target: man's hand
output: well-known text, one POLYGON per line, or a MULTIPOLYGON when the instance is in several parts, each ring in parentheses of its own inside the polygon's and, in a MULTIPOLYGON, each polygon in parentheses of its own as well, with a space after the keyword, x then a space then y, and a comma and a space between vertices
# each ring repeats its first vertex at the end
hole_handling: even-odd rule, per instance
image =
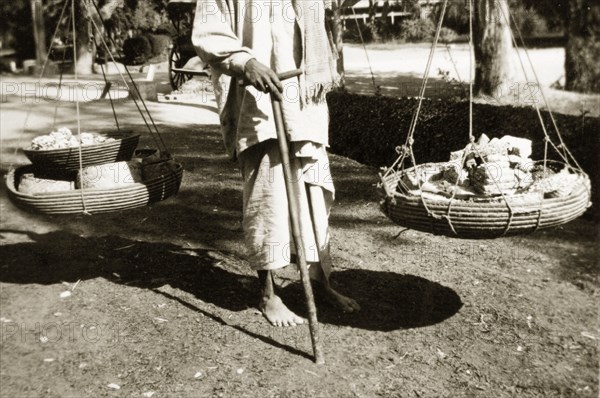
POLYGON ((282 94, 283 92, 283 87, 275 72, 273 72, 270 68, 259 62, 255 59, 251 59, 246 63, 244 71, 244 82, 252 85, 259 90, 265 93, 270 93, 277 100, 281 101, 283 98, 282 94))

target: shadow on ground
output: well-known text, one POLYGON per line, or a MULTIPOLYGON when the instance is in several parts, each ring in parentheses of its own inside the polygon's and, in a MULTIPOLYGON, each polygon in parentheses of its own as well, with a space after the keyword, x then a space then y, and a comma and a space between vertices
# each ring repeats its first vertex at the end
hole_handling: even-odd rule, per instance
MULTIPOLYGON (((256 277, 230 272, 220 266, 228 260, 220 253, 207 250, 188 250, 172 244, 140 242, 118 237, 101 237, 88 239, 63 231, 40 234, 3 229, 0 234, 25 234, 28 242, 1 246, 0 281, 5 283, 24 284, 56 284, 64 281, 73 282, 101 277, 116 283, 148 289, 156 289, 166 284, 191 294, 203 301, 231 311, 242 311, 255 304, 258 285, 256 277)), ((346 315, 320 304, 320 321, 328 324, 384 331, 427 326, 441 322, 455 314, 462 306, 461 300, 453 290, 422 278, 415 276, 365 270, 349 270, 333 273, 332 278, 335 286, 361 303, 363 310, 358 314, 346 315)), ((294 283, 283 289, 282 294, 291 307, 299 313, 305 315, 301 285, 294 283)))
MULTIPOLYGON (((241 220, 242 197, 239 168, 225 156, 218 126, 196 125, 187 127, 161 126, 164 141, 175 158, 183 164, 185 171, 181 189, 177 196, 155 205, 126 211, 92 216, 54 216, 32 215, 20 212, 0 231, 2 235, 22 235, 0 247, 0 282, 16 284, 39 284, 46 285, 103 278, 117 284, 149 289, 223 324, 237 328, 240 332, 276 346, 281 344, 266 336, 258 335, 244 325, 233 326, 218 315, 178 297, 167 295, 160 288, 167 285, 228 311, 240 312, 255 306, 258 289, 257 279, 249 271, 244 259, 241 220), (35 230, 38 223, 59 228, 53 232, 35 230)), ((423 327, 441 322, 455 314, 461 307, 461 300, 453 290, 416 276, 356 269, 334 272, 332 279, 339 290, 359 301, 363 309, 360 313, 351 315, 343 314, 323 303, 319 303, 319 319, 326 324, 381 331, 423 327)), ((348 219, 342 209, 354 203, 376 201, 374 172, 346 159, 333 159, 332 171, 338 190, 338 204, 340 211, 332 216, 332 225, 343 228, 354 228, 356 220, 348 219)), ((306 315, 301 285, 294 283, 281 290, 285 300, 299 314, 306 315)), ((153 141, 143 136, 139 147, 153 146, 153 141)), ((0 198, 3 203, 8 203, 4 190, 0 198)), ((295 352, 293 347, 281 347, 295 352)))

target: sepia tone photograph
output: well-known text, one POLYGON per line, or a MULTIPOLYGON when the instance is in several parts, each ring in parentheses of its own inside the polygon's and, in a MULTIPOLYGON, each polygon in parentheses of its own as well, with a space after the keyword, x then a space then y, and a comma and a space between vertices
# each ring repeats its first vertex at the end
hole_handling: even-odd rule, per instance
POLYGON ((6 0, 0 8, 0 398, 74 397, 254 397, 559 398, 600 396, 600 208, 600 2, 588 0, 6 0))

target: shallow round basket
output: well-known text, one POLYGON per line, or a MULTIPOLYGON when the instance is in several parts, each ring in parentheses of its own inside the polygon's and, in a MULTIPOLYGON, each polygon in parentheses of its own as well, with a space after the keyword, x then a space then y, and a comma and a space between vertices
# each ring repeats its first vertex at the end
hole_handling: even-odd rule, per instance
POLYGON ((26 210, 46 214, 71 214, 84 213, 84 201, 86 211, 91 214, 109 212, 140 207, 165 199, 177 193, 181 183, 183 172, 182 164, 174 163, 174 167, 155 178, 139 183, 132 183, 125 186, 112 189, 83 189, 83 200, 81 189, 32 195, 18 192, 17 187, 18 182, 24 173, 29 173, 34 170, 31 165, 25 166, 9 171, 6 177, 6 182, 9 197, 17 206, 26 210))
POLYGON ((501 196, 487 197, 482 196, 469 199, 451 199, 436 195, 423 195, 427 207, 435 216, 430 215, 424 205, 421 196, 411 195, 398 192, 397 186, 401 173, 392 173, 382 178, 379 188, 382 199, 382 210, 392 220, 401 226, 425 232, 453 237, 474 239, 481 238, 491 238, 529 233, 541 229, 562 225, 582 215, 591 204, 591 186, 589 178, 585 173, 577 172, 578 178, 571 193, 565 197, 544 198, 543 194, 534 192, 506 196, 506 202, 501 196))
MULTIPOLYGON (((135 134, 130 131, 123 131, 118 133, 112 132, 100 132, 99 134, 116 139, 114 141, 93 145, 85 145, 81 147, 82 161, 83 168, 84 167, 130 160, 139 142, 140 134, 135 134)), ((40 150, 26 149, 22 150, 32 163, 36 169, 61 172, 76 172, 80 169, 79 147, 71 147, 73 148, 50 149, 40 150)))

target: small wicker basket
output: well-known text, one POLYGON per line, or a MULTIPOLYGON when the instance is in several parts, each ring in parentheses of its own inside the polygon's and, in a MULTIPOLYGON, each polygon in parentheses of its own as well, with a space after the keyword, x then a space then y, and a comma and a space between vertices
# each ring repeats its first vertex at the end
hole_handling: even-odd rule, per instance
MULTIPOLYGON (((140 134, 134 134, 130 131, 118 133, 103 133, 103 134, 116 140, 94 145, 85 145, 81 147, 82 165, 84 167, 130 160, 139 142, 140 134)), ((50 174, 53 172, 59 173, 77 172, 80 168, 79 147, 71 147, 69 148, 33 150, 34 149, 23 149, 24 153, 32 163, 35 168, 39 170, 43 170, 50 174)))

